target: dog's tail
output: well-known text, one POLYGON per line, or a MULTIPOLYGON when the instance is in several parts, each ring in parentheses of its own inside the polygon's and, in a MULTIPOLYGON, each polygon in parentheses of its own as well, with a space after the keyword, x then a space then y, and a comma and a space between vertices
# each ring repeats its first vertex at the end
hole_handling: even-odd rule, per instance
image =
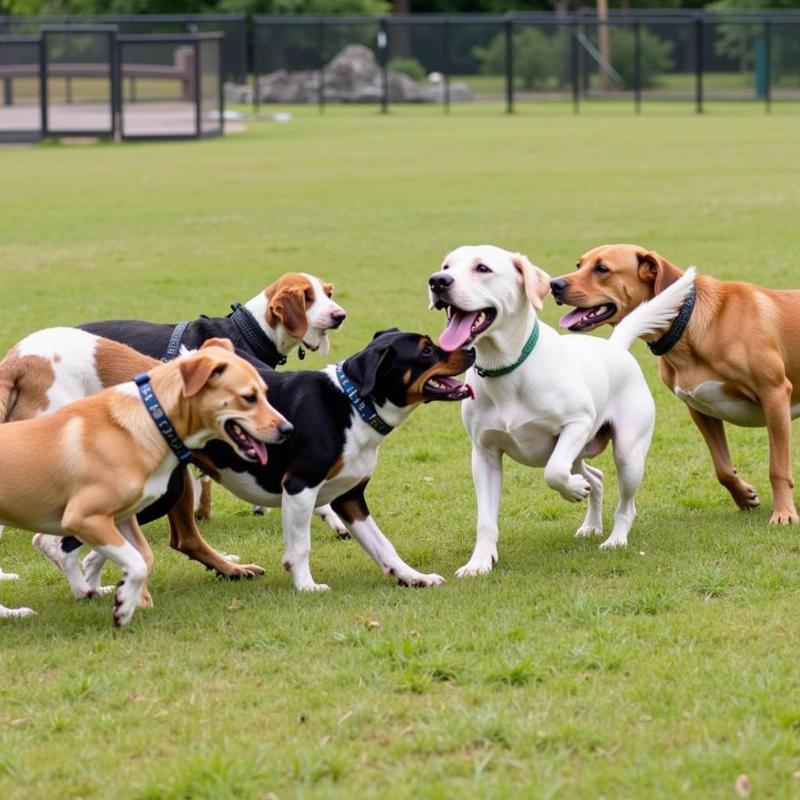
POLYGON ((609 340, 625 350, 629 349, 635 339, 648 334, 654 334, 672 322, 694 284, 696 273, 695 267, 689 267, 681 277, 663 291, 636 308, 617 324, 609 340))

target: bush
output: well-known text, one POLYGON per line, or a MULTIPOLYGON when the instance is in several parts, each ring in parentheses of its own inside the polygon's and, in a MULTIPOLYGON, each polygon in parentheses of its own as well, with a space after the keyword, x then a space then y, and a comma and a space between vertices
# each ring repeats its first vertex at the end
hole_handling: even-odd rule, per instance
MULTIPOLYGON (((673 43, 661 39, 645 30, 641 30, 641 88, 652 88, 657 85, 659 76, 673 66, 672 57, 673 43)), ((624 88, 631 90, 635 88, 635 36, 634 32, 611 27, 609 41, 612 65, 622 78, 624 88)))
POLYGON ((403 74, 416 81, 425 81, 427 77, 425 69, 417 59, 408 57, 410 58, 394 58, 389 62, 388 67, 389 72, 391 72, 403 74))
MULTIPOLYGON (((542 89, 552 85, 563 87, 569 82, 570 61, 569 56, 570 40, 568 35, 548 35, 533 27, 525 27, 514 33, 514 68, 515 78, 521 78, 525 90, 542 89)), ((658 76, 672 67, 672 44, 642 29, 641 34, 641 70, 642 88, 650 88, 656 85, 658 76)), ((609 34, 609 43, 611 54, 611 64, 620 75, 625 89, 633 89, 635 77, 635 37, 632 31, 612 27, 609 34)), ((473 54, 481 62, 481 74, 495 75, 504 74, 506 59, 506 42, 504 34, 499 34, 485 47, 474 47, 473 54)), ((592 60, 593 71, 599 68, 592 60)))

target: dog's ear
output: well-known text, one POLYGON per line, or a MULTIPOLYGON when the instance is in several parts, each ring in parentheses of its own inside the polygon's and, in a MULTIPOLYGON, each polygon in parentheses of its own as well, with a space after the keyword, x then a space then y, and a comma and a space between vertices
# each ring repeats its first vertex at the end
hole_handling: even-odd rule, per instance
POLYGON ((540 311, 543 307, 543 300, 550 291, 550 276, 544 271, 532 264, 525 254, 515 253, 512 257, 512 263, 522 279, 526 295, 534 308, 540 311))
POLYGON ((179 362, 180 371, 183 382, 183 393, 185 397, 192 397, 198 394, 207 384, 210 380, 223 374, 228 366, 227 361, 207 355, 200 355, 199 350, 197 355, 184 359, 179 362))
POLYGON ((321 281, 324 293, 329 297, 332 297, 334 290, 334 285, 325 281, 321 281))
POLYGON ((387 329, 381 330, 374 333, 372 341, 373 341, 382 336, 386 334, 396 333, 400 332, 398 328, 395 327, 387 329))
POLYGON ((639 278, 644 282, 653 284, 654 294, 659 294, 681 277, 682 271, 654 251, 639 251, 637 254, 639 278))
POLYGON ((308 329, 308 322, 305 311, 305 296, 302 288, 295 286, 291 286, 280 289, 270 300, 268 310, 268 323, 274 327, 276 320, 282 323, 288 334, 294 339, 302 339, 308 329))
POLYGON ((234 353, 234 346, 229 338, 213 337, 204 342, 199 349, 201 350, 208 347, 219 347, 234 353))
POLYGON ((366 397, 373 391, 379 375, 387 372, 394 359, 394 349, 389 345, 382 347, 369 345, 365 350, 347 360, 347 374, 359 387, 358 393, 361 398, 366 397))

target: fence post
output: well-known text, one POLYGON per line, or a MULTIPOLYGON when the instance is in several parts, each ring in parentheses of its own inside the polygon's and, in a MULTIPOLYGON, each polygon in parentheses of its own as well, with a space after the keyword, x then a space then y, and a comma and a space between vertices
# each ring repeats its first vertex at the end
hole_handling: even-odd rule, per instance
POLYGON ((640 114, 641 110, 642 79, 641 60, 641 22, 637 19, 634 24, 634 46, 634 89, 635 113, 640 114))
POLYGON ((40 33, 39 52, 39 71, 40 93, 40 114, 42 137, 48 136, 48 89, 47 70, 48 66, 47 59, 47 32, 40 33))
POLYGON ((200 42, 196 39, 193 43, 194 57, 194 87, 196 138, 201 138, 202 132, 201 82, 200 47, 200 42))
POLYGON ((377 37, 377 45, 379 50, 380 60, 382 86, 381 97, 381 113, 384 114, 388 112, 388 23, 385 18, 381 18, 379 22, 379 29, 377 37))
POLYGON ((511 16, 506 16, 504 23, 505 32, 506 56, 505 62, 506 74, 506 113, 510 114, 514 114, 514 71, 513 48, 513 20, 511 16))
POLYGON ((570 66, 572 90, 573 111, 574 115, 579 113, 580 95, 580 74, 578 44, 578 33, 577 20, 573 18, 570 22, 570 66))
POLYGON ((253 73, 253 97, 252 102, 254 114, 258 114, 260 110, 259 83, 259 62, 260 38, 259 36, 260 24, 257 19, 253 19, 252 23, 251 48, 251 57, 253 73))
POLYGON ((111 82, 112 116, 112 138, 116 137, 117 130, 121 128, 122 65, 121 52, 121 46, 118 41, 116 31, 109 34, 111 82))
POLYGON ((703 114, 703 79, 704 57, 704 30, 703 17, 698 14, 695 20, 695 55, 696 85, 695 89, 696 113, 703 114))
POLYGON ((771 47, 771 24, 769 18, 764 18, 764 58, 765 62, 764 66, 765 76, 765 109, 768 114, 771 110, 771 80, 772 76, 771 71, 772 45, 771 47))
POLYGON ((325 71, 325 20, 320 19, 318 26, 318 33, 317 42, 319 63, 318 76, 318 108, 320 113, 323 113, 325 109, 325 91, 324 87, 325 71))
POLYGON ((450 112, 450 39, 450 23, 449 18, 443 21, 443 39, 442 43, 443 53, 443 108, 446 114, 450 112))

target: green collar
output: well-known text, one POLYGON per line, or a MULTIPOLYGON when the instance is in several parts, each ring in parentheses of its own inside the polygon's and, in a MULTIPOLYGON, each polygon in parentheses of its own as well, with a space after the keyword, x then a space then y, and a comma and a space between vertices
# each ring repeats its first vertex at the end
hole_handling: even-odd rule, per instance
POLYGON ((513 364, 503 367, 495 369, 485 369, 475 364, 474 369, 480 377, 485 377, 492 378, 504 376, 516 370, 528 357, 533 350, 537 342, 539 334, 539 322, 537 318, 532 331, 525 344, 519 357, 513 364))

